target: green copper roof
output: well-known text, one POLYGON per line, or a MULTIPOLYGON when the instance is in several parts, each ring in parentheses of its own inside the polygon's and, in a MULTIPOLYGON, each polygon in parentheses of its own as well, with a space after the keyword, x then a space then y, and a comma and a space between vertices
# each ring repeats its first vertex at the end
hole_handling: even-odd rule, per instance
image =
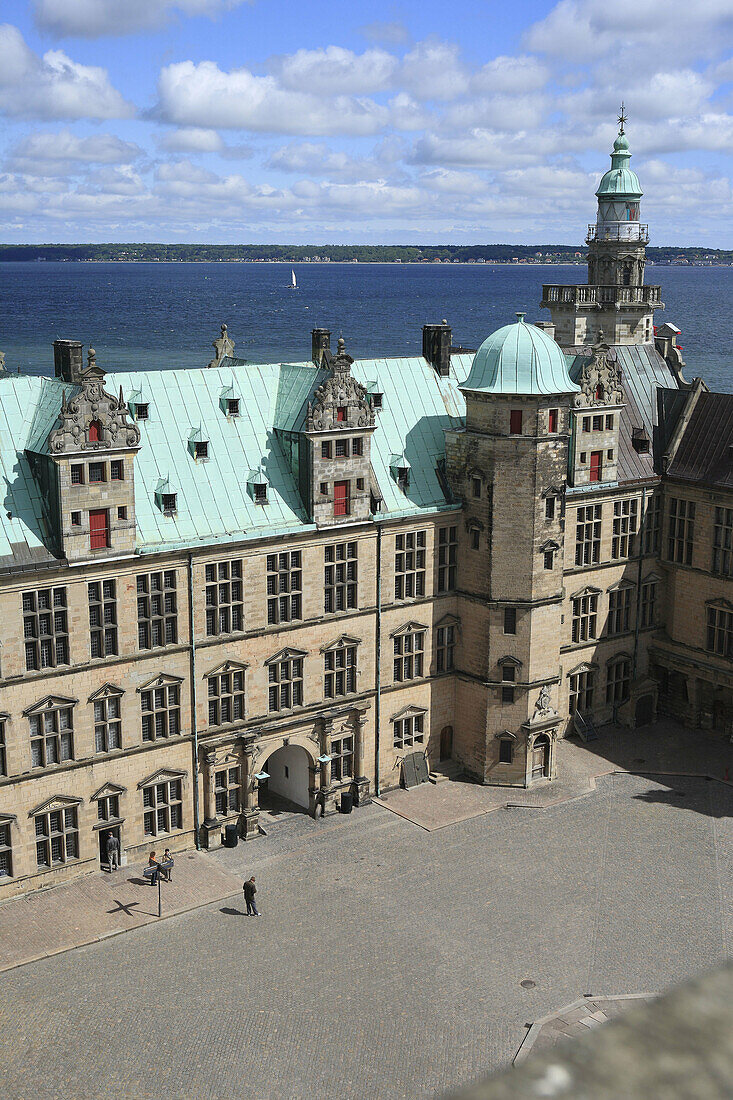
POLYGON ((569 378, 565 356, 557 343, 541 329, 524 321, 524 314, 518 313, 518 322, 499 329, 486 339, 475 354, 469 375, 461 389, 482 392, 487 394, 544 395, 577 392, 580 388, 569 378))
POLYGON ((611 167, 603 176, 596 192, 597 198, 616 198, 620 197, 637 200, 641 198, 643 193, 636 173, 630 169, 628 162, 631 156, 628 140, 622 128, 614 143, 614 150, 611 156, 611 167))

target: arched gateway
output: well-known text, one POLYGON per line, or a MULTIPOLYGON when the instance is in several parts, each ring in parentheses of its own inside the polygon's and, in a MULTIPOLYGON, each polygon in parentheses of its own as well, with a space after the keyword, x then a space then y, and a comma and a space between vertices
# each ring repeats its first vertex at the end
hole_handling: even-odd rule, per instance
POLYGON ((312 784, 311 773, 314 763, 306 749, 299 744, 289 744, 279 748, 268 757, 263 766, 263 772, 268 773, 268 778, 259 784, 259 809, 287 808, 288 804, 297 806, 305 810, 311 810, 311 790, 312 784))

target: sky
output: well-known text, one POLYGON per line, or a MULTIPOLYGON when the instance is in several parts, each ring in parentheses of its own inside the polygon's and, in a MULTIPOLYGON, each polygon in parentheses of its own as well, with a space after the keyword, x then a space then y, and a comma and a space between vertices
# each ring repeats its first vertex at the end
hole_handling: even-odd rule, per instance
POLYGON ((625 102, 633 161, 645 194, 641 211, 653 244, 733 247, 733 2, 727 0, 420 0, 0 0, 0 241, 7 243, 144 241, 226 243, 581 243, 595 212, 594 192, 612 146, 620 102, 625 102))

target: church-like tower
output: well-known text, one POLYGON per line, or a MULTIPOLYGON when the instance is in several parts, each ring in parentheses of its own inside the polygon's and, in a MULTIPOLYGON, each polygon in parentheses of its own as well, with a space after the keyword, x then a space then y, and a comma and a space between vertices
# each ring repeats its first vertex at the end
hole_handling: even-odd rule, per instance
POLYGON ((624 127, 626 119, 622 105, 619 121, 619 132, 614 144, 609 170, 603 175, 596 193, 598 203, 596 223, 588 226, 588 284, 574 286, 544 285, 541 305, 550 309, 555 337, 562 346, 569 347, 595 343, 601 329, 609 344, 635 344, 652 343, 654 338, 653 317, 654 309, 663 309, 660 287, 644 285, 648 226, 640 221, 640 201, 643 193, 636 173, 629 166, 631 155, 624 127))

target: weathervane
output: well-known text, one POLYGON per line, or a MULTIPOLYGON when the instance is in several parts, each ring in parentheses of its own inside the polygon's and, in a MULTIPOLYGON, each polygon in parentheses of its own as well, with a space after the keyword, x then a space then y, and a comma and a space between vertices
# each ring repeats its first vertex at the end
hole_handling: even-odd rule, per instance
POLYGON ((618 118, 618 122, 620 126, 620 130, 619 133, 622 134, 624 133, 624 126, 627 119, 624 109, 624 104, 622 101, 621 107, 620 114, 618 118))

